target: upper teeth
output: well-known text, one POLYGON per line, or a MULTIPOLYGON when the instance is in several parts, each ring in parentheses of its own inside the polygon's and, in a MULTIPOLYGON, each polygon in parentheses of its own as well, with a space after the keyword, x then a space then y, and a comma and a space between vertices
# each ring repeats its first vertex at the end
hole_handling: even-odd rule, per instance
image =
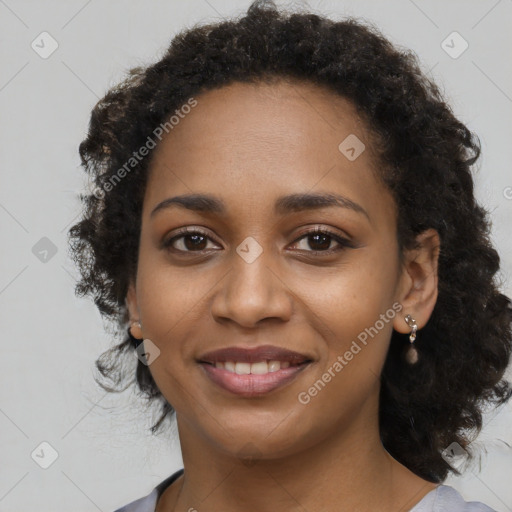
POLYGON ((224 362, 216 362, 215 366, 240 375, 255 374, 265 374, 271 372, 275 372, 283 368, 288 368, 291 364, 287 361, 270 360, 272 361, 262 361, 253 363, 228 361, 224 362))

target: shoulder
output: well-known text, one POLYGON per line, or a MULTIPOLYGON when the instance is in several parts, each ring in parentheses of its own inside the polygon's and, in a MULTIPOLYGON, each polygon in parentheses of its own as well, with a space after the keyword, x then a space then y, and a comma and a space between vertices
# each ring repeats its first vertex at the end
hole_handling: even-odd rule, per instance
POLYGON ((183 474, 184 470, 182 468, 161 482, 146 496, 138 499, 114 511, 115 512, 154 512, 155 510, 158 499, 165 489, 173 483, 177 478, 183 474))
POLYGON ((154 512, 156 507, 157 500, 158 496, 155 488, 151 493, 144 497, 130 503, 120 508, 115 510, 114 512, 154 512))
POLYGON ((415 506, 409 512, 496 512, 491 508, 484 504, 479 502, 466 502, 457 490, 452 487, 445 485, 440 485, 429 493, 415 506))

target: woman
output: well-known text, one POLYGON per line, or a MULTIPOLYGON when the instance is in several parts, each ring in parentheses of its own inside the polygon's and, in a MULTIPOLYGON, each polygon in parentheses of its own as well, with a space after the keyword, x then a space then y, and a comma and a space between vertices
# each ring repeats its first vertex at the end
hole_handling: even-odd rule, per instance
POLYGON ((162 415, 152 431, 160 429, 164 419, 175 412, 185 468, 160 483, 149 495, 122 508, 117 512, 250 511, 490 511, 484 503, 466 503, 455 489, 441 484, 450 472, 458 472, 454 456, 471 455, 471 441, 480 428, 484 402, 505 403, 512 394, 503 377, 512 349, 510 301, 495 286, 500 259, 490 242, 486 211, 474 201, 471 167, 481 153, 477 138, 452 114, 435 85, 423 76, 413 55, 396 50, 377 30, 352 19, 334 22, 312 14, 285 14, 269 3, 255 2, 242 19, 191 29, 178 35, 161 61, 145 69, 132 69, 130 76, 96 105, 80 153, 85 167, 94 179, 95 190, 84 198, 84 218, 71 229, 72 251, 83 275, 76 292, 92 295, 101 312, 129 335, 96 362, 102 374, 120 386, 132 376, 122 359, 135 349, 137 356, 136 382, 143 394, 162 403, 162 415))

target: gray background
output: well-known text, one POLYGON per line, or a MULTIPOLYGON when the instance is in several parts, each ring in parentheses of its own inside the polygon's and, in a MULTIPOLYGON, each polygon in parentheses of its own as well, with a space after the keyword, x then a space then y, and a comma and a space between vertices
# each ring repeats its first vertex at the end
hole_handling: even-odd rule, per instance
MULTIPOLYGON (((146 494, 159 482, 182 465, 176 433, 155 438, 146 433, 155 415, 142 407, 132 392, 111 396, 96 388, 92 377, 94 359, 112 343, 92 302, 75 298, 73 288, 77 273, 67 255, 66 231, 80 213, 77 195, 85 183, 76 148, 84 137, 92 107, 108 88, 120 80, 126 68, 152 63, 160 57, 175 32, 197 22, 212 21, 242 13, 251 2, 230 0, 152 1, 100 0, 44 1, 0 0, 0 173, 0 222, 2 237, 0 300, 2 343, 0 402, 1 457, 0 472, 0 511, 109 511, 146 494), (44 60, 30 45, 46 30, 60 45, 53 54, 44 60), (39 444, 46 441, 59 455, 49 469, 42 469, 35 461, 48 462, 51 450, 39 444)), ((476 178, 478 199, 492 211, 493 239, 503 259, 502 290, 512 296, 512 172, 512 95, 511 40, 512 0, 451 1, 441 0, 347 1, 309 1, 310 8, 337 19, 351 14, 375 23, 394 43, 413 49, 419 56, 424 68, 440 84, 457 116, 481 137, 483 153, 476 178), (455 60, 446 53, 440 43, 455 30, 470 44, 467 50, 455 60)), ((512 511, 512 448, 512 410, 510 405, 486 417, 484 431, 473 446, 482 456, 463 478, 447 480, 468 499, 482 500, 499 511, 512 511)))

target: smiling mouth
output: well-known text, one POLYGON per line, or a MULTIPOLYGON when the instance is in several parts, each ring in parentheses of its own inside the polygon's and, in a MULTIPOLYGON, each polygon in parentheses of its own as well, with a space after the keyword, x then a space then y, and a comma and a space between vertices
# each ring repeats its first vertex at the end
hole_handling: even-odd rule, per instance
POLYGON ((209 364, 218 368, 223 369, 231 373, 235 373, 238 375, 263 375, 276 372, 282 369, 288 368, 291 366, 296 367, 312 362, 308 359, 300 363, 290 363, 290 361, 270 360, 264 360, 251 363, 247 362, 227 361, 224 362, 218 361, 214 363, 205 361, 200 361, 200 363, 209 364))
POLYGON ((283 387, 298 377, 313 361, 308 359, 300 363, 292 364, 288 361, 271 360, 251 363, 230 361, 213 363, 209 362, 199 361, 201 367, 208 380, 223 390, 245 398, 261 396, 283 387))

